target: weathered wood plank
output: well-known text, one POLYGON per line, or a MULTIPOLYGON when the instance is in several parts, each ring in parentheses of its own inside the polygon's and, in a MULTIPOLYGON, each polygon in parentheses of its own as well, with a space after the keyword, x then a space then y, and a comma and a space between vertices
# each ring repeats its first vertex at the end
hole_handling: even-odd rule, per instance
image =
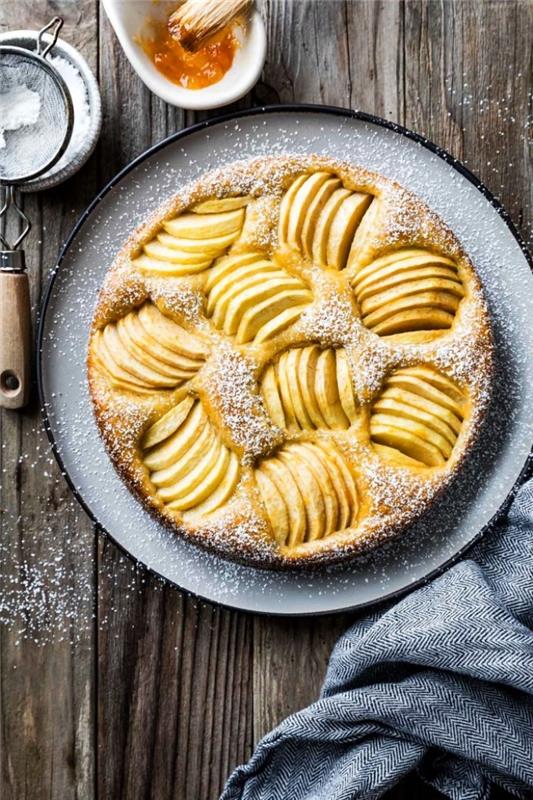
POLYGON ((140 798, 163 800, 217 797, 231 768, 250 754, 252 741, 251 720, 251 651, 252 618, 194 600, 142 573, 117 553, 116 548, 104 542, 100 555, 100 566, 98 681, 98 754, 99 797, 140 798), (104 568, 110 571, 109 577, 103 574, 104 568))
POLYGON ((532 203, 531 160, 529 156, 531 84, 532 75, 533 5, 528 0, 475 2, 423 2, 407 0, 405 8, 406 51, 405 56, 406 124, 434 140, 466 164, 504 204, 526 239, 531 240, 531 211, 532 203))
MULTIPOLYGON (((2 449, 0 455, 1 492, 0 539, 0 595, 7 608, 1 616, 13 623, 0 627, 0 684, 2 724, 0 730, 0 795, 7 800, 51 798, 91 798, 94 792, 93 708, 93 669, 94 537, 92 528, 71 495, 51 457, 41 424, 34 390, 31 406, 22 413, 2 412, 1 423, 2 449)), ((91 165, 87 165, 79 178, 44 196, 26 196, 23 206, 34 224, 26 245, 34 309, 69 228, 97 189, 91 165)), ((82 0, 76 4, 63 4, 64 38, 79 48, 93 67, 97 65, 95 0, 82 0)), ((33 3, 27 1, 3 3, 0 8, 0 30, 23 28, 40 29, 57 11, 57 3, 33 3)))

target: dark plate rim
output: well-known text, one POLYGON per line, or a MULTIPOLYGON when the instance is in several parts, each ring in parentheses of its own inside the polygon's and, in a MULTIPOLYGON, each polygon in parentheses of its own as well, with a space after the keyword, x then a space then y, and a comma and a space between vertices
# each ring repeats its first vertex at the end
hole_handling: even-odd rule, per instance
POLYGON ((245 613, 289 618, 315 616, 350 612, 380 605, 397 599, 437 577, 456 562, 502 519, 521 485, 533 474, 533 444, 518 477, 497 511, 470 541, 439 566, 417 580, 374 600, 332 610, 303 612, 261 611, 243 608, 238 605, 211 600, 183 587, 136 558, 103 527, 76 487, 63 461, 53 433, 45 399, 42 357, 42 347, 46 315, 58 271, 72 242, 83 225, 107 193, 133 169, 169 144, 212 126, 244 117, 272 113, 322 113, 371 123, 400 134, 431 151, 467 178, 488 201, 506 224, 519 246, 533 274, 533 258, 503 205, 482 182, 458 159, 439 146, 417 133, 399 124, 362 111, 328 105, 296 103, 262 106, 215 116, 178 131, 152 146, 136 157, 118 172, 100 191, 78 219, 62 247, 55 267, 50 277, 41 302, 36 341, 36 368, 39 402, 44 427, 54 455, 63 476, 76 499, 100 533, 104 534, 118 549, 137 565, 141 566, 153 575, 186 594, 202 601, 245 613))

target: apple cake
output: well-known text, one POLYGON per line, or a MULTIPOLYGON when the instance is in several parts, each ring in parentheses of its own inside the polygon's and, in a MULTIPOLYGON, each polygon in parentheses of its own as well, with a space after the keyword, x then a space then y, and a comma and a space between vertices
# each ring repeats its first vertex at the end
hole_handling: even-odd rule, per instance
POLYGON ((183 188, 134 232, 111 265, 97 301, 88 351, 88 377, 98 427, 117 471, 146 506, 179 535, 227 557, 258 566, 275 568, 335 563, 360 554, 401 533, 428 508, 456 474, 477 435, 490 398, 493 352, 490 320, 478 276, 456 237, 433 211, 399 184, 362 168, 320 156, 276 156, 235 163, 212 172, 183 188))

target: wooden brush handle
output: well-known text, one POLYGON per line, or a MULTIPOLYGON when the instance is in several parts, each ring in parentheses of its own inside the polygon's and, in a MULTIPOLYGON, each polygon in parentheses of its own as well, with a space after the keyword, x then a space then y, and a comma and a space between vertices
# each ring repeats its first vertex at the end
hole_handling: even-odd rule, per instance
POLYGON ((213 35, 220 30, 237 16, 248 11, 252 4, 252 0, 187 0, 169 17, 168 28, 172 36, 176 39, 185 47, 190 50, 196 50, 206 38, 213 35))
POLYGON ((0 272, 0 407, 15 409, 21 408, 27 404, 29 397, 31 342, 30 300, 28 275, 24 272, 20 273, 0 272))

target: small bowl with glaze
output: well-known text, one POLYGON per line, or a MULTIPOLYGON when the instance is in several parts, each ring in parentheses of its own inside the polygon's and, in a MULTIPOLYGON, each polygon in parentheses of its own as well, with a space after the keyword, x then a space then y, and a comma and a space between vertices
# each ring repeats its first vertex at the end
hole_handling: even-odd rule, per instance
POLYGON ((198 110, 217 108, 234 102, 246 94, 259 79, 266 56, 266 34, 262 17, 256 9, 252 11, 246 30, 241 37, 236 33, 241 43, 235 54, 233 64, 220 81, 200 89, 187 89, 172 82, 159 71, 144 50, 138 39, 149 34, 150 22, 168 18, 178 5, 176 1, 155 3, 150 0, 103 0, 104 9, 126 56, 145 85, 155 94, 169 104, 187 109, 198 110))

